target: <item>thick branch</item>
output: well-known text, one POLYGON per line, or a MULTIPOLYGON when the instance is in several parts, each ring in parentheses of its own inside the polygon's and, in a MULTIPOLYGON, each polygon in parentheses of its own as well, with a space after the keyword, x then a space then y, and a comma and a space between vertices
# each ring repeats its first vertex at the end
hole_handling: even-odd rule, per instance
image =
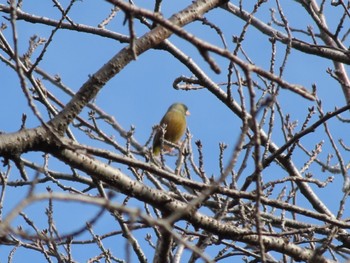
MULTIPOLYGON (((171 31, 161 26, 158 26, 140 38, 135 40, 133 44, 133 50, 128 46, 123 49, 94 74, 89 79, 79 90, 76 95, 58 115, 49 122, 60 134, 64 134, 68 126, 87 104, 92 99, 93 99, 104 85, 134 59, 134 55, 138 56, 148 50, 156 46, 169 37, 172 33, 171 31)), ((221 0, 215 0, 209 1, 201 0, 195 2, 185 9, 172 16, 169 20, 172 24, 182 27, 195 19, 197 15, 201 15, 224 2, 221 0)))
MULTIPOLYGON (((175 199, 170 196, 166 192, 151 188, 136 181, 134 181, 129 177, 118 170, 78 152, 69 150, 63 150, 52 153, 63 161, 69 163, 74 167, 83 170, 98 180, 100 180, 128 195, 134 197, 147 203, 150 203, 162 211, 167 214, 182 212, 182 219, 187 220, 196 227, 203 229, 216 234, 221 238, 227 238, 248 243, 254 245, 258 245, 258 236, 247 231, 230 224, 222 224, 222 222, 211 217, 192 210, 188 210, 186 204, 175 199)), ((311 250, 301 248, 293 244, 286 244, 282 238, 271 237, 263 236, 262 239, 267 249, 271 249, 289 255, 297 260, 307 261, 314 254, 311 250)), ((326 258, 320 257, 319 262, 327 262, 326 258)))

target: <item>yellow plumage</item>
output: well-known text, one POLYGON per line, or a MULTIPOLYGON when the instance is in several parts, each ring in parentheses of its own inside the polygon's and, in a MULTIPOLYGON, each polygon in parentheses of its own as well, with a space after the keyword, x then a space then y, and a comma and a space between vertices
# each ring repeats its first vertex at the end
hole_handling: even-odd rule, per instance
MULTIPOLYGON (((161 138, 162 134, 161 127, 166 124, 166 131, 165 129, 164 139, 173 143, 177 143, 180 140, 184 133, 186 128, 186 115, 189 115, 189 112, 187 106, 181 103, 175 103, 170 106, 168 110, 161 120, 159 127, 154 137, 153 144, 153 154, 158 156, 160 152, 161 142, 161 138)), ((164 144, 164 150, 168 151, 172 148, 164 144)))

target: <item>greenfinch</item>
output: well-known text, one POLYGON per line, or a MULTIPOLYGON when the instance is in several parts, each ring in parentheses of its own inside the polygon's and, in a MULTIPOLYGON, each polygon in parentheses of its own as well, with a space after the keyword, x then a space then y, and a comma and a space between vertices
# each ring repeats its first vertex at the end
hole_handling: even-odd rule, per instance
MULTIPOLYGON (((153 153, 155 156, 159 155, 161 148, 161 142, 162 132, 161 127, 165 125, 166 126, 164 136, 163 138, 166 140, 176 144, 184 134, 186 127, 186 116, 190 115, 187 106, 181 103, 173 103, 169 108, 163 117, 160 122, 160 126, 155 134, 153 142, 153 153)), ((164 150, 169 151, 171 150, 171 147, 164 145, 164 150)))

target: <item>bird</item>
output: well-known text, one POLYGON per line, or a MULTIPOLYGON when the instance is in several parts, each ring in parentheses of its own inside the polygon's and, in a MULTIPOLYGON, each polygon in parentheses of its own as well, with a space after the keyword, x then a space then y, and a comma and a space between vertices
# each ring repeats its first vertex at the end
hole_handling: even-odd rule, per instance
MULTIPOLYGON (((180 140, 184 133, 186 128, 186 116, 189 116, 190 114, 186 105, 182 103, 175 103, 170 106, 165 114, 161 120, 158 128, 155 134, 153 141, 153 153, 155 156, 159 155, 161 150, 162 126, 166 126, 164 135, 163 139, 176 144, 180 140)), ((171 147, 167 146, 168 145, 163 144, 166 151, 171 151, 171 147)))

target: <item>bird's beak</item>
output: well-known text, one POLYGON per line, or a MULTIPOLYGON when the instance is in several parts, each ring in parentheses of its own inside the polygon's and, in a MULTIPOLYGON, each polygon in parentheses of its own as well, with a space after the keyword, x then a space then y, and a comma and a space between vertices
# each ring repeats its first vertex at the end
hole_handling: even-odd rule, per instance
POLYGON ((189 116, 190 114, 190 112, 188 111, 186 111, 186 116, 189 116))

